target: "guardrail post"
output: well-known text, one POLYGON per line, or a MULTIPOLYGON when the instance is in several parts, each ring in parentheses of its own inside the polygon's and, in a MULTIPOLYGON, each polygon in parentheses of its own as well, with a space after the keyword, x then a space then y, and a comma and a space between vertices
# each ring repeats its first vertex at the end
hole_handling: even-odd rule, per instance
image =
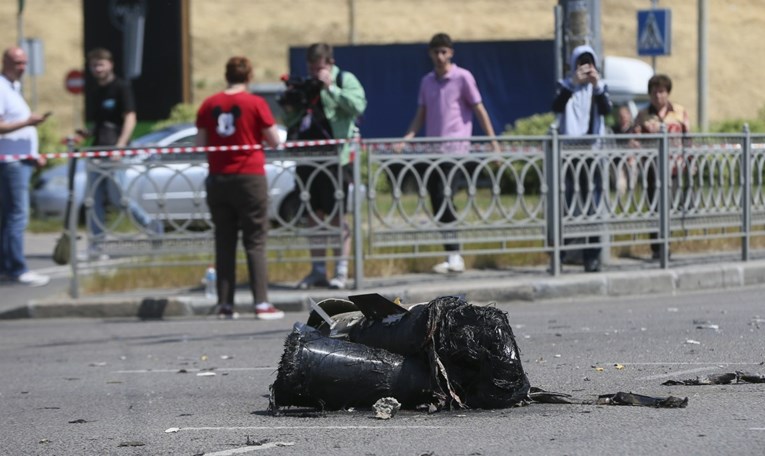
POLYGON ((660 140, 660 145, 658 153, 658 173, 660 177, 659 188, 659 211, 660 215, 659 234, 659 238, 661 243, 660 254, 660 267, 667 270, 669 261, 669 234, 670 208, 669 195, 670 191, 669 160, 669 142, 668 131, 663 123, 661 129, 662 136, 660 140))
POLYGON ((751 227, 752 199, 751 195, 752 175, 751 169, 752 153, 751 133, 748 124, 744 124, 743 130, 744 135, 741 160, 742 184, 742 199, 741 203, 742 207, 742 261, 749 261, 750 257, 751 227))
POLYGON ((354 251, 353 255, 354 259, 354 289, 361 289, 364 279, 363 266, 363 241, 361 200, 362 196, 360 188, 362 184, 361 169, 361 163, 362 159, 360 138, 358 136, 354 138, 356 150, 352 164, 353 168, 353 197, 352 201, 353 205, 353 245, 354 251))
POLYGON ((561 273, 561 251, 560 246, 561 242, 560 185, 560 149, 557 127, 554 123, 550 128, 545 160, 545 168, 547 192, 547 225, 548 241, 552 246, 552 252, 550 260, 550 273, 554 276, 559 276, 561 273))
POLYGON ((75 299, 79 298, 79 280, 77 250, 77 231, 79 214, 74 193, 74 181, 76 174, 77 160, 73 155, 75 147, 74 137, 68 135, 67 140, 67 148, 69 164, 70 168, 67 174, 67 178, 73 181, 67 183, 68 191, 67 203, 69 206, 67 210, 68 217, 66 230, 69 232, 70 250, 70 255, 69 262, 71 270, 71 277, 69 285, 69 296, 75 299))

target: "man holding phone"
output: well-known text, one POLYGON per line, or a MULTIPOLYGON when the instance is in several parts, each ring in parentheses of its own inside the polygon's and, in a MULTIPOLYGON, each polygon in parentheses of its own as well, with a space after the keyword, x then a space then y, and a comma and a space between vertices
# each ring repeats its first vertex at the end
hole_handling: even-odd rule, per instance
POLYGON ((19 47, 11 47, 2 54, 2 74, 0 78, 0 156, 6 156, 0 158, 0 280, 14 282, 30 286, 44 286, 50 281, 49 277, 29 270, 25 261, 24 248, 24 233, 27 226, 29 214, 29 182, 35 166, 43 166, 47 160, 38 153, 38 137, 36 126, 45 121, 49 114, 41 115, 32 113, 22 96, 20 80, 27 63, 26 53, 19 47))

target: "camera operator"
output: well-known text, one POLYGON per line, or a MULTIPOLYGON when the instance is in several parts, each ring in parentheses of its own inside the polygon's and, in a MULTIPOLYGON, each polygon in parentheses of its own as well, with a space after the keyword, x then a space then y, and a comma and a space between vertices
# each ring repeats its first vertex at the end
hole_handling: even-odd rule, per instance
MULTIPOLYGON (((354 74, 339 69, 335 64, 331 45, 324 43, 314 43, 307 50, 306 57, 308 73, 311 78, 299 84, 292 80, 287 81, 288 89, 281 101, 285 114, 285 122, 288 129, 288 138, 292 140, 353 139, 357 132, 356 119, 363 113, 367 103, 364 89, 354 74)), ((340 170, 334 165, 322 170, 315 165, 305 164, 297 166, 297 173, 310 195, 310 204, 315 216, 309 216, 309 226, 315 226, 331 215, 329 222, 332 226, 342 227, 342 250, 334 253, 341 258, 336 264, 334 277, 327 281, 326 246, 315 246, 311 249, 312 265, 311 272, 298 284, 298 288, 327 287, 338 289, 346 288, 348 277, 348 258, 350 254, 350 231, 347 221, 343 220, 340 209, 336 207, 334 179, 342 174, 343 195, 347 195, 352 176, 351 159, 353 151, 359 147, 357 143, 349 142, 338 146, 340 170)))

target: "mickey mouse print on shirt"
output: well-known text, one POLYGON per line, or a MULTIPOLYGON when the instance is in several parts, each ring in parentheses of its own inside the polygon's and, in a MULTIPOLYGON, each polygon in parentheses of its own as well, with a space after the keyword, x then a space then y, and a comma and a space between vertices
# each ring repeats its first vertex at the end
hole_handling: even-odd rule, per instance
POLYGON ((241 110, 238 105, 233 105, 230 112, 224 112, 220 106, 215 106, 212 111, 213 116, 216 121, 216 132, 222 137, 228 137, 233 135, 236 131, 236 121, 241 115, 241 110))

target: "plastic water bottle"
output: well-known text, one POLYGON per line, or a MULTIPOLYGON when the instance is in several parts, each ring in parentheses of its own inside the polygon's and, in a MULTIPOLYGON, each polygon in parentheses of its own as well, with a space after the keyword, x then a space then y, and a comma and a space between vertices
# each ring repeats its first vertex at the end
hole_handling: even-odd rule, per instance
POLYGON ((211 266, 207 268, 203 281, 205 285, 205 295, 206 299, 211 300, 217 301, 217 291, 216 282, 217 280, 216 271, 214 267, 211 266))

